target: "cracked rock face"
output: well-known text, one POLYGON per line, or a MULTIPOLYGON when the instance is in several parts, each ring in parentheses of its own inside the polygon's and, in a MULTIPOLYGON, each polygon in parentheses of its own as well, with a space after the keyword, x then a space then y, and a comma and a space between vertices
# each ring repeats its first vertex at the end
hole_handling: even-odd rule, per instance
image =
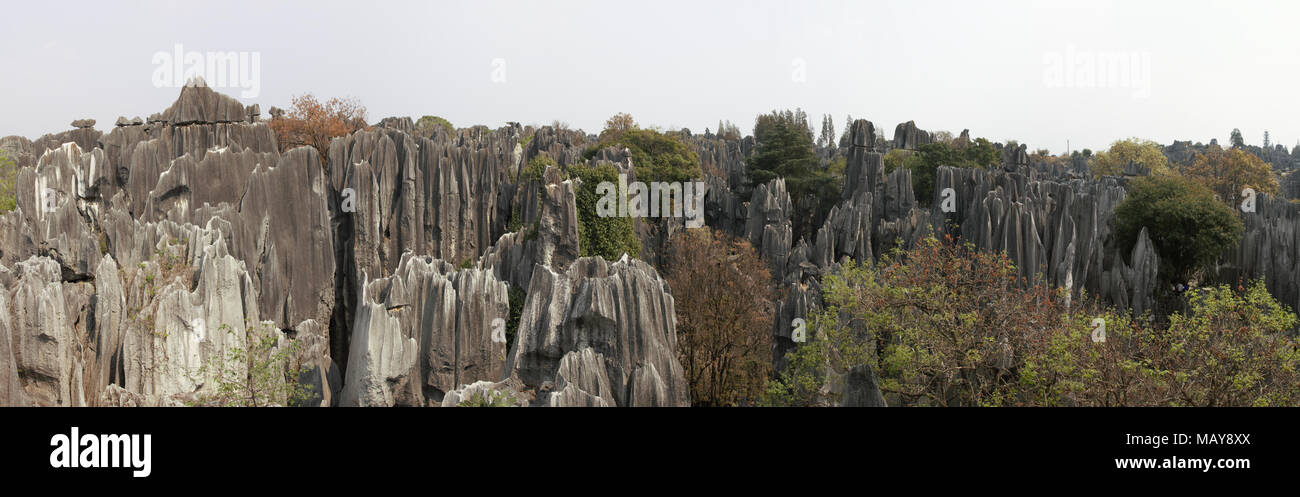
POLYGON ((507 348, 503 326, 509 317, 508 291, 505 283, 485 269, 455 269, 448 263, 427 257, 418 257, 406 254, 394 276, 370 281, 366 284, 358 310, 342 397, 343 405, 421 406, 442 404, 444 395, 462 385, 482 380, 494 381, 502 379, 507 348))
POLYGON ((612 263, 599 258, 582 258, 562 274, 540 266, 535 270, 510 361, 507 366, 510 376, 540 391, 546 385, 554 388, 542 402, 546 405, 684 406, 689 406, 689 393, 682 368, 676 357, 677 342, 674 302, 666 284, 652 267, 642 261, 625 259, 612 263))

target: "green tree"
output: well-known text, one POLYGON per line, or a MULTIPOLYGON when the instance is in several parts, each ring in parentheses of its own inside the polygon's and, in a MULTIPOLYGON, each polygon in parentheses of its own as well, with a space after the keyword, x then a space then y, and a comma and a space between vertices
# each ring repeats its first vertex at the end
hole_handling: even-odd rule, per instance
POLYGON ((1153 175, 1161 175, 1170 173, 1169 161, 1163 153, 1161 146, 1154 141, 1132 138, 1114 142, 1108 151, 1097 152, 1090 161, 1089 166, 1095 177, 1121 175, 1124 169, 1130 162, 1134 162, 1149 169, 1153 175))
POLYGON ((447 120, 439 116, 425 115, 420 118, 416 121, 415 125, 419 134, 424 135, 431 134, 436 128, 440 127, 445 130, 448 134, 455 134, 455 127, 447 120))
POLYGON ((608 260, 616 260, 625 252, 631 257, 636 257, 640 254, 641 244, 635 233, 633 218, 620 216, 602 217, 598 216, 597 203, 603 196, 596 191, 600 182, 618 183, 618 171, 613 165, 606 163, 601 165, 577 164, 570 166, 568 171, 571 176, 579 178, 582 182, 578 190, 575 202, 578 215, 580 252, 580 256, 600 256, 608 260))
MULTIPOLYGON (((1000 154, 990 141, 984 138, 978 138, 964 148, 955 148, 947 143, 939 142, 921 145, 914 153, 900 153, 902 160, 900 165, 894 167, 906 167, 912 171, 912 182, 915 198, 923 205, 929 205, 933 197, 938 166, 985 169, 997 166, 1000 162, 1000 154)), ((886 169, 889 170, 890 164, 886 163, 886 169)), ((898 159, 892 159, 896 164, 898 159)))
POLYGON ((819 162, 814 151, 812 133, 808 127, 806 115, 800 110, 792 111, 786 110, 758 116, 754 129, 755 148, 749 160, 751 184, 755 186, 779 177, 785 178, 787 185, 791 192, 808 193, 809 182, 815 175, 819 162))
POLYGON ((1243 189, 1248 187, 1262 193, 1275 194, 1279 192, 1279 183, 1272 173, 1272 167, 1254 154, 1242 149, 1234 148, 1226 151, 1216 146, 1208 148, 1204 153, 1196 153, 1192 163, 1183 169, 1184 176, 1208 187, 1223 201, 1231 206, 1236 206, 1243 189))
POLYGON ((514 407, 516 403, 516 399, 507 392, 493 390, 489 393, 485 395, 481 391, 473 393, 471 396, 461 401, 456 407, 514 407))
POLYGON ((1191 180, 1177 176, 1139 178, 1132 183, 1126 198, 1115 210, 1113 220, 1116 236, 1123 253, 1128 253, 1136 242, 1141 231, 1145 226, 1161 261, 1160 275, 1165 282, 1188 282, 1195 272, 1212 264, 1223 251, 1238 244, 1244 230, 1243 223, 1232 208, 1216 200, 1208 188, 1191 180))
POLYGON ((700 162, 697 154, 676 136, 667 135, 651 129, 631 128, 619 133, 610 133, 584 152, 584 157, 591 160, 599 150, 608 147, 629 148, 638 181, 646 181, 685 182, 702 177, 700 162))
POLYGON ((0 214, 7 212, 16 208, 16 193, 15 189, 18 170, 16 163, 8 157, 4 150, 0 150, 0 214))
POLYGON ((930 238, 910 251, 897 250, 883 257, 879 264, 848 262, 822 279, 824 309, 813 314, 808 325, 811 341, 788 354, 789 366, 768 387, 767 403, 782 405, 828 404, 835 401, 821 387, 828 372, 841 374, 865 364, 878 374, 878 385, 890 405, 964 406, 1011 405, 1019 398, 1014 353, 1045 330, 1063 325, 1068 314, 1057 294, 1042 283, 1027 288, 1016 285, 1018 271, 1004 254, 977 251, 972 247, 930 238))
POLYGON ((1295 339, 1286 335, 1296 324, 1298 318, 1270 295, 1261 280, 1235 290, 1222 286, 1192 290, 1188 296, 1189 312, 1172 314, 1168 327, 1153 328, 1130 318, 1129 313, 1109 311, 1097 316, 1105 326, 1106 340, 1096 343, 1090 337, 1093 327, 1086 316, 1075 317, 1076 325, 1049 334, 1024 349, 1025 360, 1019 375, 1024 397, 1031 405, 1108 406, 1294 406, 1300 403, 1300 360, 1295 339))
POLYGON ((1230 135, 1230 144, 1232 148, 1240 148, 1244 147, 1244 140, 1243 136, 1241 132, 1238 128, 1234 128, 1230 135))
POLYGON ((616 137, 629 130, 639 128, 631 115, 627 113, 618 113, 608 119, 607 120, 601 134, 601 139, 611 138, 616 137))
MULTIPOLYGON (((298 342, 292 341, 282 346, 279 342, 279 332, 273 326, 249 325, 245 331, 246 348, 230 347, 223 356, 213 357, 198 370, 196 378, 212 377, 215 382, 211 389, 201 395, 194 404, 201 406, 228 406, 245 407, 290 406, 300 405, 314 394, 314 386, 298 382, 310 368, 293 363, 298 351, 298 342)), ((229 334, 237 333, 227 324, 221 324, 220 331, 229 334)))

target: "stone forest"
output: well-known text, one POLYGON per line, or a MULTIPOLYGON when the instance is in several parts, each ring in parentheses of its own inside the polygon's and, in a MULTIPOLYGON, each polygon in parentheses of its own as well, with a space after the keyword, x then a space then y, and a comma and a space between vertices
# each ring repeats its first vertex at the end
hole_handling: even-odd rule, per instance
POLYGON ((121 118, 105 132, 87 118, 34 140, 13 135, 0 139, 6 198, 0 228, 0 406, 931 406, 1300 405, 1300 357, 1296 345, 1300 252, 1300 148, 1244 143, 1156 142, 1120 137, 1110 149, 1054 155, 1010 140, 999 142, 902 123, 889 132, 866 119, 824 119, 816 131, 801 110, 760 115, 751 134, 726 121, 707 131, 643 127, 622 113, 596 133, 556 124, 455 127, 440 118, 389 117, 373 122, 310 98, 263 113, 196 80, 182 87, 173 105, 146 118, 121 118), (656 182, 704 186, 702 226, 688 216, 596 215, 612 184, 635 201, 683 195, 656 182))

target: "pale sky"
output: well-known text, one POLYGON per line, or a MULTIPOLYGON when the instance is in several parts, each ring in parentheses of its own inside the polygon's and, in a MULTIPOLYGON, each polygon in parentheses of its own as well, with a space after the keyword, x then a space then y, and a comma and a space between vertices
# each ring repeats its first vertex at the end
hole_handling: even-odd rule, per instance
MULTIPOLYGON (((20 1, 7 6, 1 39, 7 75, 0 79, 0 134, 33 137, 68 129, 72 119, 91 117, 106 131, 119 115, 143 117, 168 107, 180 89, 154 86, 155 54, 182 45, 185 52, 248 52, 260 56, 259 95, 241 102, 286 107, 292 95, 353 96, 367 106, 371 123, 385 116, 441 115, 457 126, 549 123, 557 119, 595 133, 614 112, 630 112, 640 124, 702 131, 727 118, 749 133, 755 116, 776 108, 804 108, 816 126, 824 113, 832 114, 839 133, 846 114, 871 120, 891 138, 895 124, 913 119, 924 130, 970 131, 997 141, 1015 138, 1033 149, 1106 148, 1112 140, 1133 136, 1161 141, 1227 139, 1232 127, 1241 128, 1248 143, 1259 144, 1266 129, 1274 141, 1292 147, 1300 137, 1300 1, 857 1, 547 1, 262 1, 206 2, 20 1), (1136 61, 1136 71, 1097 87, 1082 87, 1091 56, 1136 61)), ((238 98, 241 87, 217 88, 238 98)))

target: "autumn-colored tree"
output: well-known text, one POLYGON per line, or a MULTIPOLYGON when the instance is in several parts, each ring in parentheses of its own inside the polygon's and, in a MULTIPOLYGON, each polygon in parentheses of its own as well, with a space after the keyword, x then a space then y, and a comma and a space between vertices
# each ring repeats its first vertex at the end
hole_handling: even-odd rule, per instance
POLYGON ((1120 140, 1113 143, 1108 151, 1096 152, 1089 164, 1094 176, 1120 176, 1130 162, 1134 162, 1149 169, 1153 175, 1163 175, 1171 172, 1168 160, 1162 151, 1162 147, 1154 141, 1132 138, 1125 140, 1120 140))
POLYGON ((708 228, 684 231, 673 239, 669 248, 666 276, 676 301, 679 359, 685 369, 693 404, 707 406, 731 406, 752 404, 760 397, 771 368, 771 355, 774 291, 767 265, 748 242, 708 228))
POLYGON ((273 118, 269 125, 274 132, 282 152, 301 146, 312 146, 319 152, 322 163, 327 161, 330 140, 366 127, 366 109, 354 98, 332 98, 323 104, 311 93, 293 97, 291 108, 283 115, 273 118))
POLYGON ((1210 188, 1223 201, 1234 206, 1238 201, 1243 189, 1252 188, 1257 192, 1275 194, 1279 191, 1279 183, 1272 173, 1271 166, 1255 155, 1243 149, 1235 148, 1225 150, 1217 146, 1211 147, 1204 153, 1197 153, 1192 164, 1183 169, 1183 175, 1210 188))
POLYGON ((635 121, 631 115, 627 113, 618 113, 606 120, 604 129, 599 137, 603 139, 611 137, 616 137, 629 130, 635 129, 638 127, 635 121))

